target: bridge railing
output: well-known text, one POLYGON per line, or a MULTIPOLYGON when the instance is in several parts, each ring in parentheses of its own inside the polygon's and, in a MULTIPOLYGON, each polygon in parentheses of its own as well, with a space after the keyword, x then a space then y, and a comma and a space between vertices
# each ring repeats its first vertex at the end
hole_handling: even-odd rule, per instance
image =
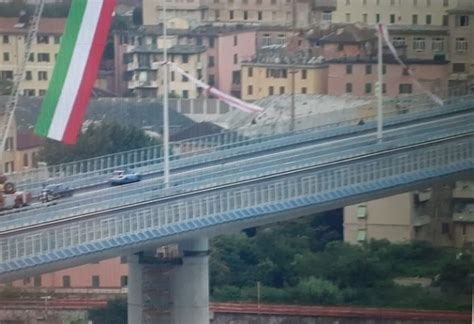
MULTIPOLYGON (((250 127, 174 142, 171 146, 173 152, 169 158, 173 161, 197 155, 260 143, 294 134, 307 132, 357 124, 362 119, 366 122, 376 120, 376 106, 369 104, 358 108, 358 113, 348 118, 343 114, 328 115, 322 124, 322 113, 311 117, 305 116, 296 119, 297 130, 292 133, 286 133, 286 127, 279 128, 275 125, 260 125, 256 127, 250 127), (275 134, 275 128, 280 132, 275 134)), ((42 184, 78 181, 77 188, 90 177, 97 177, 96 182, 103 182, 105 177, 115 170, 121 168, 142 168, 145 172, 149 170, 160 171, 162 167, 162 145, 147 147, 98 157, 84 160, 17 172, 9 175, 10 181, 15 182, 20 189, 29 190, 36 188, 40 188, 42 184)), ((387 119, 397 116, 403 113, 409 114, 437 112, 442 108, 435 109, 432 102, 415 105, 408 108, 397 106, 399 101, 387 101, 384 114, 387 119)), ((474 102, 474 95, 469 94, 461 97, 452 97, 445 100, 443 111, 463 107, 470 102, 474 102)))
POLYGON ((182 197, 164 203, 150 204, 109 214, 98 215, 92 218, 78 219, 67 223, 30 231, 22 234, 4 235, 0 238, 0 274, 31 266, 51 259, 51 253, 57 259, 66 258, 112 248, 111 239, 116 244, 124 246, 134 243, 144 243, 156 236, 189 231, 196 221, 207 226, 222 224, 232 221, 237 213, 242 217, 249 217, 251 208, 262 214, 274 213, 315 203, 315 197, 322 201, 385 189, 461 171, 474 169, 474 136, 454 141, 416 147, 409 151, 396 152, 382 156, 356 160, 351 163, 320 169, 309 170, 295 174, 283 175, 275 180, 247 183, 237 187, 182 197), (208 219, 214 217, 212 224, 208 219))

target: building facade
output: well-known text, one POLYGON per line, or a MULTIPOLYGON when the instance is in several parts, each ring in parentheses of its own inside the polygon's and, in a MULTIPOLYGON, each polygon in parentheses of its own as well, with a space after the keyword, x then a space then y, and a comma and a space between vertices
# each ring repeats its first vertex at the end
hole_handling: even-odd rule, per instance
MULTIPOLYGON (((414 80, 403 67, 391 57, 384 58, 383 75, 383 86, 382 91, 385 97, 395 97, 419 93, 427 90, 434 92, 446 87, 448 83, 449 71, 449 62, 445 60, 433 60, 405 59, 404 61, 424 88, 419 88, 414 80)), ((378 65, 376 59, 368 57, 357 58, 357 56, 352 58, 340 59, 329 61, 328 88, 328 94, 335 96, 346 94, 356 96, 376 96, 376 84, 378 80, 377 71, 378 65)))
POLYGON ((337 0, 337 8, 333 13, 333 22, 348 23, 353 23, 360 22, 373 25, 377 23, 390 24, 413 25, 435 25, 439 26, 448 24, 447 11, 456 7, 459 0, 337 0))
MULTIPOLYGON (((59 49, 61 36, 63 32, 65 23, 65 19, 57 18, 41 18, 37 37, 33 42, 31 50, 31 54, 26 64, 25 80, 22 83, 21 94, 28 96, 43 96, 48 88, 56 60, 59 49)), ((28 28, 25 24, 19 23, 18 18, 2 18, 0 21, 0 79, 13 81, 15 75, 19 70, 24 61, 25 45, 25 39, 28 32, 28 28)))

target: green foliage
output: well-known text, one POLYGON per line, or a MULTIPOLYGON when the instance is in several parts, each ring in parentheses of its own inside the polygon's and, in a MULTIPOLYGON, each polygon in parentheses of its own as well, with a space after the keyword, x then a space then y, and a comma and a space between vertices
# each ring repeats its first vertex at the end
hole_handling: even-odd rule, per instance
POLYGON ((107 302, 106 308, 101 308, 90 310, 88 313, 88 317, 93 323, 108 324, 127 324, 127 303, 126 299, 115 299, 107 302))
POLYGON ((455 250, 437 248, 421 241, 408 244, 392 244, 385 240, 371 241, 362 245, 350 245, 342 242, 342 219, 340 210, 261 228, 249 230, 237 235, 219 237, 213 240, 210 264, 212 298, 217 301, 240 301, 257 302, 256 290, 257 282, 261 282, 261 302, 266 303, 324 304, 333 305, 339 304, 382 307, 396 307, 430 309, 469 310, 470 298, 469 292, 473 279, 474 260, 469 254, 457 255, 455 250), (393 279, 401 277, 425 277, 438 280, 434 283, 440 287, 398 286, 393 279))
POLYGON ((57 164, 71 161, 84 159, 138 148, 158 144, 155 140, 146 135, 143 130, 133 127, 107 123, 103 123, 99 125, 90 125, 85 132, 80 134, 77 143, 73 146, 50 140, 46 141, 44 146, 40 153, 40 159, 50 164, 57 164))

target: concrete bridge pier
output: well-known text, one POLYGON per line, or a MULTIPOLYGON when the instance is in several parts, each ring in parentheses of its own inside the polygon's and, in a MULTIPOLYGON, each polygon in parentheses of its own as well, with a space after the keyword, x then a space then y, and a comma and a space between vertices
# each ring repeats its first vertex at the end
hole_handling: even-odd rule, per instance
POLYGON ((159 255, 154 251, 146 251, 135 254, 128 257, 129 272, 128 277, 128 323, 140 324, 144 323, 163 324, 181 324, 185 323, 202 324, 209 324, 209 311, 208 242, 207 238, 179 242, 179 256, 172 257, 159 255))
POLYGON ((182 257, 182 265, 176 268, 173 272, 171 278, 171 291, 173 307, 172 308, 172 324, 184 323, 209 324, 209 282, 208 263, 209 247, 207 238, 193 239, 195 240, 184 241, 179 244, 180 254, 182 257))

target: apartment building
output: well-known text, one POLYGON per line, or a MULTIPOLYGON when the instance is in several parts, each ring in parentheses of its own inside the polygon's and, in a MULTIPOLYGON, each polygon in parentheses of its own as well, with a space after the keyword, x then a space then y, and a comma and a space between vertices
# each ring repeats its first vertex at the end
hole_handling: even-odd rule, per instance
POLYGON ((345 207, 344 212, 344 241, 351 243, 359 243, 374 239, 386 239, 392 242, 407 242, 415 240, 426 241, 439 246, 474 248, 474 183, 470 179, 454 183, 438 184, 431 188, 425 190, 401 194, 345 207))
MULTIPOLYGON (((17 170, 17 166, 15 162, 16 158, 17 133, 16 122, 14 118, 9 129, 6 136, 5 146, 2 148, 3 152, 1 156, 0 167, 0 172, 3 174, 8 174, 13 172, 17 170)), ((4 113, 0 113, 0 125, 6 122, 8 117, 4 113)))
MULTIPOLYGON (((416 76, 423 88, 418 87, 413 78, 408 74, 408 70, 404 69, 391 55, 385 55, 383 69, 383 95, 389 97, 395 97, 419 93, 422 93, 427 90, 434 92, 447 86, 449 73, 449 62, 445 60, 404 59, 404 62, 416 76)), ((328 81, 328 95, 338 96, 346 94, 356 96, 376 96, 376 84, 378 80, 377 72, 378 65, 376 57, 352 57, 340 59, 336 59, 328 61, 329 68, 328 81)))
MULTIPOLYGON (((169 36, 167 39, 161 38, 158 44, 154 46, 130 46, 126 54, 128 64, 127 69, 129 76, 128 88, 138 97, 156 97, 164 95, 163 65, 160 63, 164 60, 163 53, 164 46, 167 46, 168 54, 168 59, 176 64, 188 73, 198 79, 207 82, 207 71, 204 67, 207 61, 206 46, 182 45, 178 45, 176 36, 169 36)), ((188 98, 197 98, 201 93, 203 89, 198 88, 186 78, 170 70, 169 87, 169 92, 173 97, 188 98)))
MULTIPOLYGON (((64 29, 65 19, 59 18, 42 18, 39 24, 39 28, 37 36, 32 45, 32 52, 27 61, 25 79, 22 85, 21 94, 28 96, 43 96, 48 88, 49 82, 51 78, 59 48, 60 39, 64 29)), ((24 61, 25 45, 25 39, 28 32, 28 24, 20 23, 18 18, 0 18, 0 79, 5 80, 13 80, 15 75, 19 70, 24 61)))
MULTIPOLYGON (((168 17, 179 17, 189 20, 191 26, 195 26, 201 23, 208 22, 240 23, 245 24, 274 25, 281 25, 292 26, 294 21, 297 27, 306 27, 317 24, 326 24, 330 22, 332 18, 332 13, 336 8, 336 0, 300 0, 296 1, 288 0, 188 0, 185 2, 178 0, 167 1, 168 17)), ((145 25, 155 25, 162 21, 162 7, 159 0, 144 0, 143 5, 143 21, 145 25)))
POLYGON ((242 62, 242 99, 252 101, 275 95, 291 94, 294 90, 295 94, 327 94, 328 65, 320 59, 309 55, 307 51, 297 54, 287 54, 275 48, 270 48, 267 53, 260 52, 256 57, 251 60, 242 62), (292 84, 293 76, 294 73, 294 89, 292 84))
POLYGON ((450 51, 449 58, 451 62, 451 73, 449 79, 450 86, 468 86, 472 87, 474 84, 474 2, 469 0, 459 0, 458 6, 448 11, 449 17, 449 43, 450 51))
POLYGON ((337 8, 333 13, 333 22, 348 23, 360 22, 372 25, 378 23, 389 24, 412 25, 431 25, 444 26, 448 25, 448 10, 455 8, 460 0, 337 0, 337 8))

